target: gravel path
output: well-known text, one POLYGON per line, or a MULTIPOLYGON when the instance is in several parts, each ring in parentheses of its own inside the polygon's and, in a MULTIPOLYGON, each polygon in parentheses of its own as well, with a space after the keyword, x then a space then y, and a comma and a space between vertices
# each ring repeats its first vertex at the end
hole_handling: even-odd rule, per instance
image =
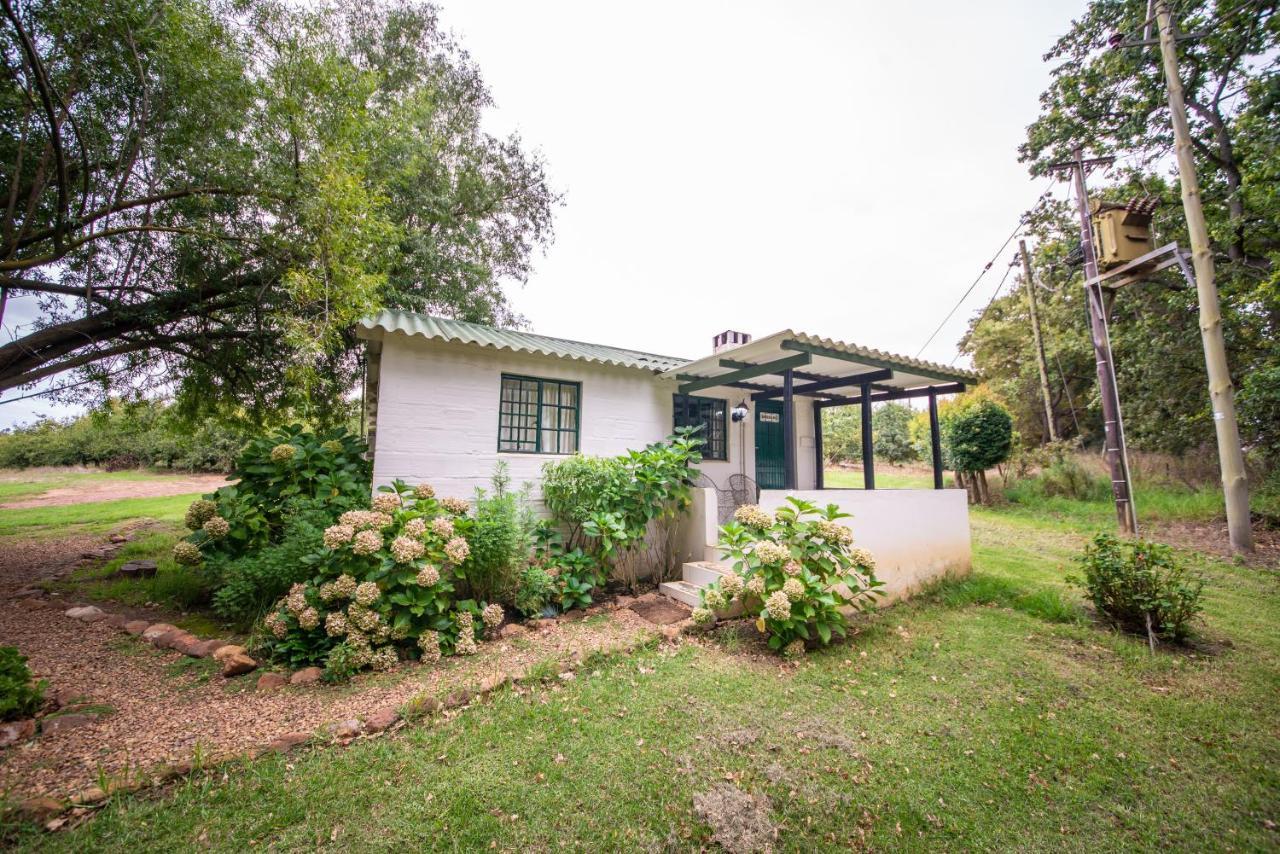
POLYGON ((29 659, 33 672, 49 681, 51 690, 76 692, 114 710, 96 723, 49 734, 0 753, 0 797, 26 798, 39 793, 66 798, 98 782, 99 774, 143 776, 163 765, 191 760, 196 751, 208 758, 243 751, 289 733, 315 731, 332 722, 362 717, 385 707, 395 707, 424 692, 440 697, 462 686, 474 687, 486 677, 509 672, 549 659, 621 648, 657 634, 657 628, 628 609, 607 611, 599 619, 558 623, 514 640, 483 643, 477 656, 447 659, 432 667, 407 664, 390 673, 363 675, 348 686, 296 686, 263 693, 254 689, 258 673, 227 681, 205 664, 172 651, 161 651, 102 623, 88 624, 62 616, 70 601, 12 598, 16 586, 49 573, 45 560, 81 550, 63 541, 55 552, 36 542, 0 546, 0 644, 17 646, 29 659))

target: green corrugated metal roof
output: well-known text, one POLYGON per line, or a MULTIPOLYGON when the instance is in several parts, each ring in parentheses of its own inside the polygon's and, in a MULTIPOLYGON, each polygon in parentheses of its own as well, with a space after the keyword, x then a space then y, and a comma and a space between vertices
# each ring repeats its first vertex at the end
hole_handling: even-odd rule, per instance
POLYGON ((388 310, 360 321, 359 327, 364 330, 402 333, 434 340, 472 344, 517 352, 533 353, 617 366, 648 370, 660 373, 688 363, 689 359, 657 355, 628 349, 580 342, 512 330, 504 330, 484 325, 409 312, 388 310))

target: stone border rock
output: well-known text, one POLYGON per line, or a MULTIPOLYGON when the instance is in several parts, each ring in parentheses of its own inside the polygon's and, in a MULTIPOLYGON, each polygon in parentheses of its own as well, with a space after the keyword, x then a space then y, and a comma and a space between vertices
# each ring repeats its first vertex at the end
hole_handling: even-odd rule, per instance
POLYGON ((64 616, 87 623, 102 622, 127 634, 137 637, 159 649, 171 649, 193 658, 213 658, 221 664, 223 676, 229 678, 250 672, 258 667, 258 663, 247 655, 244 648, 219 639, 203 639, 165 622, 148 623, 144 620, 131 620, 126 616, 118 614, 108 614, 96 605, 70 607, 64 612, 64 616))
MULTIPOLYGON (((212 770, 240 761, 252 761, 270 754, 284 754, 302 746, 347 745, 358 738, 377 737, 408 725, 471 706, 505 687, 572 679, 585 661, 581 650, 575 650, 559 662, 558 673, 532 675, 533 666, 485 676, 474 688, 461 687, 442 699, 426 695, 414 698, 401 707, 383 706, 363 716, 329 723, 316 732, 289 732, 248 750, 219 753, 199 763, 181 762, 161 768, 148 778, 109 780, 103 786, 93 785, 64 802, 46 795, 19 801, 15 813, 41 824, 50 833, 69 826, 75 819, 105 805, 111 797, 160 786, 200 771, 212 770)), ((627 654, 655 640, 674 643, 693 626, 691 619, 670 625, 654 625, 654 634, 609 651, 610 656, 627 654)), ((614 602, 590 607, 576 619, 629 606, 630 602, 614 602)), ((243 656, 242 647, 225 644, 211 654, 228 658, 243 656)), ((291 676, 288 684, 308 684, 319 679, 319 675, 308 673, 301 681, 294 680, 302 674, 320 668, 304 668, 291 676)), ((102 617, 80 609, 82 616, 74 617, 89 622, 113 619, 91 605, 102 617)), ((170 639, 176 630, 166 624, 155 624, 171 630, 153 634, 153 643, 159 647, 159 639, 170 639)), ((267 676, 285 679, 277 674, 264 674, 259 680, 259 688, 267 676)), ((143 637, 147 631, 135 632, 122 625, 122 629, 143 637)), ((274 690, 285 683, 270 680, 274 690)))

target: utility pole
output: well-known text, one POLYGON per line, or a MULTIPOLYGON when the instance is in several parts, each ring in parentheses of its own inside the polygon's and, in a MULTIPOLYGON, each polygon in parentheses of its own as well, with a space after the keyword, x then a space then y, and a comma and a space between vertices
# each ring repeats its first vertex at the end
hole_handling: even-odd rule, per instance
POLYGON ((1104 451, 1111 477, 1112 489, 1119 525, 1124 533, 1137 534, 1137 523, 1133 502, 1119 402, 1105 317, 1106 311, 1101 286, 1097 283, 1098 269, 1092 235, 1091 216, 1085 178, 1088 171, 1100 165, 1110 165, 1115 158, 1107 157, 1084 160, 1081 149, 1076 147, 1071 161, 1050 165, 1051 172, 1069 171, 1074 177, 1084 254, 1086 290, 1092 342, 1094 348, 1104 422, 1104 451))
POLYGON ((1028 295, 1029 309, 1041 390, 1045 412, 1048 437, 1051 442, 1058 442, 1058 436, 1053 412, 1045 353, 1039 323, 1034 280, 1030 260, 1024 240, 1019 239, 1019 250, 1025 277, 1025 287, 1028 295))
POLYGON ((1189 234, 1199 307, 1199 322, 1206 363, 1231 547, 1237 552, 1252 552, 1254 547, 1250 518, 1247 480, 1236 418, 1233 387, 1230 376, 1222 330, 1219 298, 1215 280, 1215 271, 1193 157, 1182 84, 1178 69, 1174 25, 1166 0, 1155 0, 1154 5, 1173 128, 1183 204, 1189 234))

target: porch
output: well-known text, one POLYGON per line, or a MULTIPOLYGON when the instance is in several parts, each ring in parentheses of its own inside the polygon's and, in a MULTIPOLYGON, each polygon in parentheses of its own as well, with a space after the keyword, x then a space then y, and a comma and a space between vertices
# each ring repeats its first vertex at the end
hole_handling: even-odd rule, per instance
POLYGON ((723 455, 708 461, 703 470, 720 488, 733 475, 754 479, 760 489, 824 489, 822 411, 833 406, 857 406, 861 413, 861 452, 864 489, 876 490, 872 413, 874 403, 926 398, 930 419, 933 489, 943 490, 943 472, 938 420, 938 398, 963 391, 978 378, 973 372, 788 330, 783 331, 709 356, 668 371, 664 376, 677 380, 679 395, 708 395, 736 401, 723 455))

